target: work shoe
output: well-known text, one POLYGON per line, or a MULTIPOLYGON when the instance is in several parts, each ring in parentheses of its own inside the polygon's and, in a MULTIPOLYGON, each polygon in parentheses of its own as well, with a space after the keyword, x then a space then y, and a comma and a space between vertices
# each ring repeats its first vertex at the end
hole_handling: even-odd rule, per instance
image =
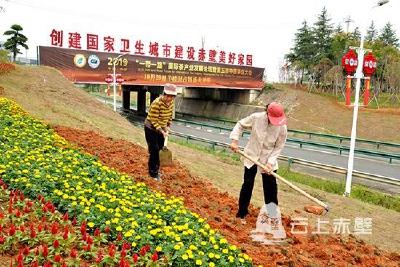
POLYGON ((159 182, 161 182, 162 181, 161 176, 162 178, 162 174, 160 173, 158 173, 155 178, 154 176, 153 179, 159 182))

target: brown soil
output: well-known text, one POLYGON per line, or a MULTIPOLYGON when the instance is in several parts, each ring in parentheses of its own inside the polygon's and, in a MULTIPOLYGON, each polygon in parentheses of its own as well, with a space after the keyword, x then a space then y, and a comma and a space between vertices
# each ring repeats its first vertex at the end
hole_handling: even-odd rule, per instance
POLYGON ((253 242, 248 235, 255 225, 257 209, 251 207, 247 225, 241 225, 234 217, 238 200, 224 192, 220 192, 214 185, 190 174, 187 169, 178 163, 173 167, 163 168, 163 183, 158 183, 147 176, 147 151, 143 148, 130 142, 103 137, 92 131, 85 131, 59 126, 55 130, 67 140, 93 155, 97 156, 106 165, 128 174, 140 181, 144 182, 153 189, 184 198, 186 207, 206 218, 212 227, 219 230, 231 243, 236 245, 251 256, 256 264, 268 266, 282 265, 287 266, 346 266, 350 264, 360 266, 399 266, 400 254, 384 252, 353 237, 343 238, 339 236, 320 236, 316 235, 300 236, 293 236, 290 232, 290 217, 282 216, 290 242, 284 246, 266 246, 253 242))

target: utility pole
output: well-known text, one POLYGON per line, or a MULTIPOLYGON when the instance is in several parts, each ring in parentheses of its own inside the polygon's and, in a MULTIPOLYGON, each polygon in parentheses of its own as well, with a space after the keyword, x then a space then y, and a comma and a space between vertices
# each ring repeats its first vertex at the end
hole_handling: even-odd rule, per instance
POLYGON ((350 32, 349 31, 349 27, 350 23, 354 22, 353 21, 349 15, 347 18, 346 17, 344 21, 346 24, 346 33, 350 32))

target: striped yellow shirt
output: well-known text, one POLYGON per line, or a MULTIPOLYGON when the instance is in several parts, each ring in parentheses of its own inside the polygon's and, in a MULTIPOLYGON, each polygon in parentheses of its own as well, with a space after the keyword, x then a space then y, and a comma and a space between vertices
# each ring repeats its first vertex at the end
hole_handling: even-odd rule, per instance
POLYGON ((151 122, 152 125, 158 130, 165 127, 170 125, 172 120, 172 115, 173 111, 174 101, 171 102, 169 106, 162 100, 162 96, 160 96, 153 101, 149 109, 149 111, 146 119, 151 122))

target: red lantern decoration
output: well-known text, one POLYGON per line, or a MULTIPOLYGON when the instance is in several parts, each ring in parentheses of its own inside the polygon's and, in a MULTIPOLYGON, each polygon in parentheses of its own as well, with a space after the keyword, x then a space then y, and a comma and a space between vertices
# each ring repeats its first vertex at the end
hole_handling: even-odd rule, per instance
POLYGON ((353 74, 356 70, 358 63, 358 61, 356 53, 355 54, 354 50, 349 50, 342 58, 342 65, 348 75, 349 75, 353 74))
POLYGON ((376 59, 374 56, 370 51, 364 58, 363 71, 365 76, 373 76, 371 75, 375 72, 377 65, 376 59))
POLYGON ((105 82, 109 84, 113 82, 113 76, 110 74, 108 74, 105 79, 105 82))

